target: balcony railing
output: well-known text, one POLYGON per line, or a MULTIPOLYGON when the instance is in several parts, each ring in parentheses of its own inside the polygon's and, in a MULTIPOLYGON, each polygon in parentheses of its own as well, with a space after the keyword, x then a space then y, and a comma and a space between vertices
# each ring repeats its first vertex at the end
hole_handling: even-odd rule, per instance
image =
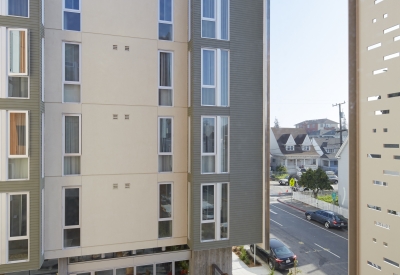
POLYGON ((228 275, 228 273, 224 273, 216 264, 212 264, 212 275, 228 275))

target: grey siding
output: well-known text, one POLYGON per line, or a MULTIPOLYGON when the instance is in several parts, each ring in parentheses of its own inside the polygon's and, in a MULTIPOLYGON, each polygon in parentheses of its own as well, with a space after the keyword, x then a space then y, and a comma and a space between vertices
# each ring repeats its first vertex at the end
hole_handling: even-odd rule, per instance
POLYGON ((41 39, 42 35, 41 12, 41 0, 30 0, 30 18, 23 18, 8 16, 0 16, 0 26, 25 28, 29 30, 29 65, 30 87, 30 99, 14 99, 0 98, 0 109, 5 110, 29 110, 29 151, 30 163, 29 180, 25 181, 0 182, 0 193, 15 192, 30 192, 30 230, 29 235, 30 255, 29 253, 30 261, 25 263, 21 263, 0 265, 0 274, 5 273, 26 270, 35 270, 39 269, 43 260, 41 254, 41 186, 43 183, 41 177, 41 75, 41 39))
POLYGON ((230 41, 224 41, 201 38, 201 1, 192 1, 191 17, 192 21, 192 41, 188 44, 191 55, 191 106, 187 114, 191 117, 191 172, 188 176, 188 181, 192 183, 190 212, 192 216, 190 227, 191 237, 189 244, 194 251, 201 250, 222 248, 238 245, 262 242, 262 234, 263 152, 263 41, 263 0, 244 1, 240 0, 230 0, 230 41), (201 138, 201 115, 223 115, 230 116, 230 174, 201 175, 201 154, 200 150, 201 138), (204 47, 230 49, 230 107, 201 107, 201 50, 204 47), (229 240, 200 243, 201 183, 217 183, 220 182, 230 182, 229 240))

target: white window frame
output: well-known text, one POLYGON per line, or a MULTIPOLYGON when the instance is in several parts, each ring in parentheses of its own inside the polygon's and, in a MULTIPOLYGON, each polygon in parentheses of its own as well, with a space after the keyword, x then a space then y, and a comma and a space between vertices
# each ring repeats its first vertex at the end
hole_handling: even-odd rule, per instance
POLYGON ((171 40, 161 40, 164 41, 174 41, 174 32, 175 34, 174 27, 174 0, 171 0, 171 21, 160 20, 160 0, 158 0, 158 35, 157 37, 159 41, 159 29, 160 31, 159 25, 160 23, 164 24, 168 24, 172 25, 172 35, 171 40))
POLYGON ((214 3, 214 18, 204 17, 203 14, 203 4, 204 0, 201 0, 201 38, 212 39, 227 41, 230 41, 230 0, 228 0, 228 27, 227 25, 228 31, 228 38, 226 39, 222 39, 221 36, 221 18, 220 20, 222 9, 221 4, 221 0, 215 0, 214 3), (203 37, 203 33, 202 29, 203 25, 202 22, 204 21, 202 20, 207 21, 215 22, 215 38, 205 37, 203 37))
POLYGON ((294 151, 294 146, 292 145, 286 145, 286 151, 294 151))
MULTIPOLYGON (((71 176, 79 176, 82 174, 66 175, 64 173, 64 157, 73 156, 80 156, 81 158, 82 152, 82 129, 81 114, 69 114, 65 113, 63 114, 62 123, 62 170, 63 171, 62 176, 68 177, 71 176), (75 116, 79 117, 79 153, 70 153, 66 154, 65 151, 65 117, 67 117, 68 116, 75 116)), ((82 167, 82 163, 81 161, 81 165, 82 167)))
POLYGON ((173 238, 173 234, 174 230, 173 229, 173 220, 174 214, 173 216, 174 210, 174 191, 173 182, 159 182, 158 185, 158 228, 159 226, 159 222, 162 221, 171 221, 172 223, 172 228, 171 237, 159 238, 157 239, 169 239, 173 238), (171 217, 169 218, 160 218, 160 209, 161 205, 160 200, 160 185, 169 185, 167 184, 171 185, 171 217))
POLYGON ((304 151, 310 151, 310 146, 306 145, 308 146, 303 146, 302 149, 304 151))
POLYGON ((160 173, 172 173, 174 170, 174 159, 173 154, 174 142, 174 121, 173 117, 165 116, 159 116, 158 119, 158 129, 157 133, 158 149, 158 156, 167 155, 171 155, 172 157, 172 171, 170 172, 157 172, 160 173), (161 119, 171 119, 171 152, 160 152, 160 123, 161 119))
MULTIPOLYGON (((42 69, 41 76, 41 86, 42 84, 41 91, 41 99, 43 103, 45 100, 45 87, 44 89, 45 81, 45 56, 44 58, 45 52, 45 40, 46 39, 42 38, 42 46, 41 55, 42 53, 41 60, 42 69)), ((42 3, 44 3, 44 0, 42 0, 42 3)), ((63 62, 64 64, 65 67, 65 62, 63 62)))
POLYGON ((7 234, 6 255, 6 262, 10 264, 18 263, 29 262, 30 258, 30 205, 30 196, 29 192, 16 192, 12 193, 7 193, 7 234), (27 195, 27 235, 25 236, 14 237, 10 237, 10 213, 11 209, 10 208, 10 196, 14 196, 12 195, 27 195), (9 261, 9 241, 15 241, 18 240, 28 240, 28 260, 13 261, 9 261))
POLYGON ((0 12, 0 16, 1 15, 10 16, 10 17, 25 18, 30 18, 30 0, 28 0, 28 15, 27 17, 23 16, 11 15, 8 14, 8 1, 10 0, 0 0, 0 11, 3 9, 3 12, 0 12))
POLYGON ((30 179, 30 164, 29 149, 30 151, 29 142, 29 135, 30 131, 29 120, 29 111, 13 111, 9 110, 8 112, 7 110, 7 125, 8 123, 7 132, 8 130, 7 137, 7 169, 6 167, 7 175, 7 181, 26 181, 30 179), (12 113, 24 113, 26 116, 26 135, 25 139, 26 147, 26 154, 24 155, 11 155, 10 152, 10 139, 11 141, 10 133, 11 135, 10 127, 11 123, 10 122, 10 118, 12 113), (28 175, 27 179, 9 179, 8 168, 9 159, 24 159, 27 158, 28 160, 28 175))
POLYGON ((45 191, 44 186, 41 190, 41 203, 42 201, 41 209, 42 213, 41 220, 41 251, 42 255, 44 255, 45 237, 45 225, 44 221, 45 217, 45 191))
POLYGON ((158 106, 161 107, 173 107, 174 105, 174 53, 173 51, 163 50, 159 50, 158 53, 158 106), (166 53, 171 54, 171 86, 161 86, 160 81, 160 57, 160 53, 166 53), (171 90, 172 96, 172 105, 170 106, 164 105, 160 105, 160 98, 159 90, 161 89, 166 89, 171 90))
MULTIPOLYGON (((82 193, 81 186, 65 186, 63 187, 62 188, 62 231, 61 246, 63 250, 74 249, 81 247, 81 241, 80 242, 80 246, 72 247, 64 247, 64 236, 65 230, 72 229, 81 229, 82 221, 82 193), (79 225, 67 226, 65 224, 65 190, 67 189, 79 189, 79 225)), ((81 231, 80 234, 80 239, 81 239, 82 233, 81 231)))
POLYGON ((201 166, 201 171, 203 171, 202 166, 202 157, 205 156, 215 156, 215 172, 207 173, 201 172, 201 174, 229 174, 230 172, 230 116, 201 116, 201 160, 200 158, 201 166), (220 148, 218 141, 222 139, 221 134, 219 126, 220 126, 221 122, 221 117, 225 117, 228 118, 228 152, 227 157, 228 167, 227 172, 221 172, 221 158, 222 154, 221 152, 222 148, 220 148), (204 153, 203 150, 203 119, 206 118, 213 118, 215 122, 214 123, 214 152, 212 153, 204 153))
POLYGON ((7 31, 7 51, 8 49, 7 57, 8 63, 7 61, 8 67, 8 71, 7 69, 8 75, 9 76, 13 77, 16 76, 28 76, 29 74, 29 55, 28 57, 29 52, 28 47, 29 47, 28 34, 28 29, 20 28, 8 28, 7 31), (25 59, 26 65, 26 73, 14 73, 10 72, 10 55, 11 51, 10 44, 10 32, 12 31, 24 31, 25 33, 25 39, 26 43, 25 50, 26 61, 25 59))
POLYGON ((188 168, 188 173, 191 173, 191 116, 189 116, 188 119, 188 141, 187 139, 188 146, 188 150, 187 148, 188 152, 187 152, 188 154, 188 162, 187 166, 188 164, 187 170, 188 168))
POLYGON ((45 144, 45 113, 42 113, 41 116, 41 136, 41 172, 41 177, 44 178, 45 176, 45 155, 44 157, 45 148, 44 150, 45 144))
POLYGON ((227 49, 201 48, 201 106, 208 106, 229 107, 230 105, 230 51, 227 49), (203 84, 203 55, 204 51, 213 51, 215 56, 214 61, 214 85, 207 85, 203 84), (227 105, 221 105, 221 96, 222 84, 221 77, 222 79, 221 70, 221 52, 225 50, 228 54, 228 95, 227 105), (203 88, 211 88, 215 89, 215 105, 209 105, 203 104, 202 99, 202 94, 203 88))
POLYGON ((188 107, 191 107, 191 51, 188 51, 188 107))
POLYGON ((65 8, 66 5, 65 0, 62 0, 62 17, 61 15, 62 20, 61 25, 62 23, 62 30, 69 31, 77 32, 81 32, 82 30, 82 14, 81 16, 82 5, 81 0, 79 0, 79 9, 77 10, 73 9, 69 9, 65 8), (64 28, 64 12, 80 13, 80 30, 78 31, 72 30, 68 30, 64 28))
POLYGON ((81 83, 82 73, 82 48, 81 43, 75 42, 73 42, 63 41, 62 46, 62 103, 71 104, 81 104, 82 100, 82 87, 81 83), (79 47, 79 81, 66 81, 65 78, 65 44, 69 44, 78 45, 79 47), (64 89, 65 85, 79 85, 80 87, 80 101, 78 102, 65 102, 64 99, 64 89))
POLYGON ((229 226, 230 220, 230 184, 227 182, 223 182, 219 183, 207 183, 201 184, 201 190, 200 188, 201 195, 200 202, 200 233, 202 224, 207 223, 215 223, 215 239, 211 240, 201 240, 201 232, 200 235, 200 242, 209 242, 225 240, 229 240, 230 234, 229 226), (220 224, 220 211, 222 203, 221 204, 222 185, 227 183, 228 191, 228 223, 227 221, 228 227, 228 238, 220 238, 220 224), (214 220, 203 220, 203 211, 202 207, 203 199, 203 186, 214 186, 214 220))

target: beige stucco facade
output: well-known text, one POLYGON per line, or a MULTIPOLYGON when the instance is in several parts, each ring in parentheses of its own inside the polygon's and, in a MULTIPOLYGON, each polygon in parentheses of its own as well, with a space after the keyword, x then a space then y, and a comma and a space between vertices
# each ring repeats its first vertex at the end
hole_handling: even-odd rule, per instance
POLYGON ((388 96, 399 92, 398 88, 400 83, 400 58, 396 55, 388 57, 393 54, 399 53, 400 39, 399 19, 400 15, 400 2, 393 0, 375 1, 357 1, 358 17, 357 57, 358 73, 357 103, 358 125, 355 134, 358 140, 358 148, 354 148, 355 143, 350 142, 350 159, 357 149, 358 167, 357 175, 358 177, 357 194, 352 193, 355 189, 350 189, 350 208, 356 199, 358 208, 351 209, 358 219, 352 223, 355 227, 351 228, 350 237, 357 237, 357 248, 353 247, 354 243, 350 242, 350 251, 358 252, 357 267, 357 274, 399 274, 400 252, 399 254, 400 240, 398 236, 400 228, 400 205, 398 196, 400 192, 399 161, 395 157, 400 155, 399 142, 400 130, 398 122, 400 116, 399 107, 400 96, 388 96), (397 211, 397 215, 388 211, 397 211))
POLYGON ((62 0, 46 1, 45 39, 45 140, 46 144, 45 157, 45 196, 46 200, 45 223, 45 258, 60 258, 186 244, 187 240, 187 83, 187 19, 187 0, 174 0, 173 42, 158 40, 158 1, 107 1, 103 0, 82 1, 81 18, 81 32, 67 31, 62 30, 62 0), (62 187, 81 186, 81 247, 63 249, 62 225, 63 221, 62 187), (77 176, 62 176, 63 161, 63 114, 81 114, 81 174, 77 176), (62 42, 81 43, 81 103, 62 103, 63 50, 62 42), (158 107, 158 54, 159 50, 173 51, 173 107, 158 107), (173 182, 173 238, 158 239, 158 186, 159 182, 173 182), (173 173, 158 173, 158 117, 173 117, 173 173), (127 189, 125 183, 131 183, 127 189), (115 44, 119 49, 113 50, 115 44))

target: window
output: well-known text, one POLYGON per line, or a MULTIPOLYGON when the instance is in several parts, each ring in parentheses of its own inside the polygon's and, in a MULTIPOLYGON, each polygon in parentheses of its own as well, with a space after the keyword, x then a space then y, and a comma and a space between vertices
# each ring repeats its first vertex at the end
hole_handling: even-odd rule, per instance
POLYGON ((139 266, 137 266, 136 269, 136 273, 137 275, 141 274, 146 275, 154 275, 153 264, 149 264, 151 265, 139 266))
POLYGON ((8 97, 19 98, 28 98, 29 90, 28 63, 28 31, 25 29, 8 29, 8 63, 9 67, 8 72, 8 97))
POLYGON ((388 214, 395 215, 396 216, 400 216, 400 212, 399 211, 391 210, 387 210, 388 214))
POLYGON ((229 40, 229 0, 202 0, 202 38, 211 38, 225 40, 229 40))
POLYGON ((63 43, 63 62, 64 66, 63 77, 63 103, 79 103, 81 100, 81 79, 80 58, 81 54, 80 50, 82 45, 75 43, 63 43))
POLYGON ((373 263, 369 261, 367 261, 367 264, 374 268, 379 269, 377 270, 381 270, 381 267, 380 266, 373 263))
POLYGON ((29 257, 29 212, 28 208, 29 202, 28 194, 9 194, 8 198, 9 202, 9 214, 8 219, 9 223, 8 246, 8 262, 28 261, 29 257))
POLYGON ((367 207, 374 210, 381 211, 381 207, 376 206, 368 204, 367 203, 367 207))
POLYGON ((201 206, 202 210, 201 217, 201 241, 225 240, 229 238, 229 223, 228 219, 229 215, 229 190, 228 183, 219 183, 215 184, 203 184, 201 188, 201 206))
POLYGON ((159 166, 158 172, 172 172, 173 160, 172 156, 173 154, 172 150, 173 146, 172 139, 172 129, 173 125, 172 118, 164 117, 159 117, 159 136, 158 147, 159 145, 158 151, 159 157, 158 164, 159 162, 158 168, 159 166))
POLYGON ((44 166, 45 160, 44 152, 46 151, 44 150, 45 144, 44 140, 45 136, 45 116, 43 112, 41 115, 41 174, 42 178, 44 178, 45 172, 44 166))
POLYGON ((399 263, 396 262, 386 258, 383 258, 384 262, 385 262, 398 268, 400 267, 399 263))
POLYGON ((201 158, 202 173, 229 173, 229 117, 218 116, 216 117, 202 117, 202 131, 201 158))
POLYGON ((327 160, 323 160, 323 166, 329 167, 329 161, 327 160))
POLYGON ((375 185, 384 186, 388 186, 388 184, 389 183, 376 180, 373 180, 373 184, 375 185))
POLYGON ((5 0, 5 5, 6 3, 7 8, 6 8, 9 16, 16 16, 25 17, 29 17, 29 0, 5 0))
POLYGON ((159 32, 159 40, 167 40, 172 41, 173 39, 173 0, 159 0, 159 32))
POLYGON ((294 146, 286 146, 286 151, 294 151, 294 146))
POLYGON ((310 151, 310 146, 303 146, 302 150, 305 151, 310 151))
POLYGON ((29 150, 28 143, 29 139, 28 116, 28 112, 26 111, 21 112, 9 111, 9 128, 8 161, 8 179, 13 180, 25 180, 29 178, 29 159, 28 154, 29 150))
POLYGON ((159 51, 159 106, 173 106, 173 53, 169 52, 159 51))
POLYGON ((229 51, 225 50, 217 49, 202 49, 202 72, 201 77, 202 85, 201 104, 204 106, 221 106, 225 107, 229 106, 229 51))
POLYGON ((159 183, 159 206, 158 229, 158 238, 165 238, 172 237, 173 204, 172 205, 173 200, 172 193, 173 195, 172 183, 159 183))
POLYGON ((81 125, 81 115, 64 115, 64 153, 63 161, 64 163, 64 175, 79 175, 81 168, 81 129, 80 125, 81 125))
POLYGON ((64 200, 63 227, 63 248, 76 247, 80 246, 80 201, 80 188, 75 187, 71 188, 64 188, 63 193, 64 200))
POLYGON ((81 0, 63 0, 63 28, 64 30, 77 31, 81 31, 81 0))

